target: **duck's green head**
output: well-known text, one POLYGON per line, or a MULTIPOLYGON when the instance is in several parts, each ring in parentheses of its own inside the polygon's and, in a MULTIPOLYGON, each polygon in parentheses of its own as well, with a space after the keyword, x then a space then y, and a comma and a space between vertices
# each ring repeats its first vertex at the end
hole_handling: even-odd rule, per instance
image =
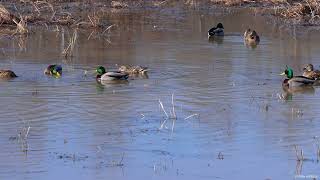
POLYGON ((287 78, 291 79, 293 76, 293 70, 287 66, 286 65, 286 70, 279 75, 286 75, 287 77, 287 78))
POLYGON ((98 66, 96 69, 96 71, 98 75, 102 75, 106 73, 106 71, 104 67, 102 66, 98 66))
POLYGON ((47 69, 49 69, 52 75, 56 77, 61 77, 62 73, 62 67, 59 65, 49 65, 47 69))

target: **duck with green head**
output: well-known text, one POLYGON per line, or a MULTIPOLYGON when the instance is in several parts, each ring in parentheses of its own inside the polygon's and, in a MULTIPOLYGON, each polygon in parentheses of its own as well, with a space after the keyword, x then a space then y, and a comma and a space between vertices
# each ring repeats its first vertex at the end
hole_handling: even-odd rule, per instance
POLYGON ((49 65, 46 69, 45 67, 44 74, 49 75, 56 77, 61 77, 62 73, 62 67, 61 65, 53 64, 51 65, 49 65))
POLYGON ((18 77, 13 71, 9 70, 0 70, 0 78, 3 79, 9 79, 13 78, 18 77))
POLYGON ((224 28, 222 24, 223 23, 218 23, 217 26, 212 28, 208 30, 208 35, 209 39, 210 37, 219 36, 224 36, 224 28))
POLYGON ((124 80, 128 79, 129 75, 129 74, 124 72, 118 71, 112 71, 106 72, 106 70, 103 66, 99 66, 96 68, 96 72, 97 74, 96 79, 98 82, 105 81, 123 80, 124 80))
POLYGON ((288 79, 285 79, 282 84, 283 87, 286 88, 296 87, 303 86, 313 85, 315 81, 316 80, 307 77, 301 76, 293 76, 293 70, 287 66, 286 65, 286 70, 282 73, 279 75, 287 76, 288 79))

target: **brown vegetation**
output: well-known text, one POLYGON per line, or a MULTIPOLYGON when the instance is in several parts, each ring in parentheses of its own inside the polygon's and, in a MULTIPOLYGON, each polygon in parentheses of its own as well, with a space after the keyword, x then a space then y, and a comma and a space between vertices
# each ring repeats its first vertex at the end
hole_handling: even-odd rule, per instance
POLYGON ((272 9, 274 15, 289 19, 297 20, 300 22, 306 22, 309 24, 316 24, 319 22, 320 12, 319 8, 320 0, 109 0, 105 1, 93 0, 84 1, 70 0, 50 0, 46 1, 24 0, 13 0, 0 3, 0 34, 27 34, 29 31, 28 25, 42 25, 46 26, 51 25, 60 25, 73 27, 98 29, 105 32, 108 27, 110 27, 110 24, 104 21, 104 15, 121 11, 122 9, 139 8, 163 8, 175 6, 183 4, 186 7, 203 7, 208 8, 216 6, 232 6, 237 7, 241 6, 248 7, 263 7, 259 9, 272 9))
POLYGON ((317 24, 319 23, 320 15, 320 1, 316 0, 305 0, 305 1, 289 4, 285 7, 277 14, 275 14, 285 18, 294 19, 299 21, 306 22, 310 24, 317 24))

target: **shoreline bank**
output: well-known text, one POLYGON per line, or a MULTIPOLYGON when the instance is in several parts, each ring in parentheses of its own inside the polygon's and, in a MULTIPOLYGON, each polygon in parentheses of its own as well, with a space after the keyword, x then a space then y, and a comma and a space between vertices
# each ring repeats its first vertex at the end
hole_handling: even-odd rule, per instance
POLYGON ((106 21, 105 16, 115 15, 123 12, 137 10, 154 10, 177 9, 209 10, 220 8, 248 8, 252 9, 252 14, 269 15, 275 18, 279 18, 291 25, 310 26, 316 26, 320 25, 320 3, 316 0, 307 0, 302 2, 278 0, 255 0, 207 0, 203 1, 189 0, 163 0, 165 1, 153 0, 149 1, 143 0, 137 0, 131 1, 127 0, 121 1, 96 1, 92 0, 79 2, 71 0, 32 1, 17 1, 13 0, 0 3, 0 20, 1 24, 0 31, 0 35, 5 35, 28 34, 28 25, 43 26, 65 26, 88 29, 95 29, 103 31, 109 30, 116 25, 106 21))

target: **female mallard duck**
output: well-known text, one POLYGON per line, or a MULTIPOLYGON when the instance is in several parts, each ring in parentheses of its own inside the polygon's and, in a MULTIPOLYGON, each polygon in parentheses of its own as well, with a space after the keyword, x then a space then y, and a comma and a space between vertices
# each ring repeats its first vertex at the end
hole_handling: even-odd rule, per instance
POLYGON ((118 71, 114 71, 106 72, 105 68, 102 66, 98 66, 96 69, 97 74, 96 79, 98 82, 105 81, 120 80, 124 80, 128 79, 129 74, 127 73, 122 72, 118 71))
POLYGON ((318 70, 314 70, 314 68, 312 64, 307 64, 303 69, 303 76, 313 79, 318 80, 320 79, 320 71, 318 70))
POLYGON ((9 70, 0 70, 0 78, 6 79, 18 77, 13 71, 9 70))
POLYGON ((244 34, 244 39, 246 43, 254 45, 254 44, 258 44, 260 41, 260 39, 256 31, 255 30, 247 29, 244 34))
POLYGON ((217 26, 212 28, 208 30, 208 37, 219 36, 224 36, 224 28, 222 24, 223 23, 218 23, 217 26))
POLYGON ((279 75, 286 75, 288 79, 285 79, 282 84, 283 87, 286 88, 297 87, 302 86, 313 85, 315 81, 316 80, 307 77, 301 76, 293 76, 293 70, 291 68, 287 67, 286 66, 286 70, 282 73, 279 75))
POLYGON ((129 66, 123 65, 119 67, 119 71, 130 74, 146 74, 148 72, 148 68, 147 67, 137 66, 129 66))
POLYGON ((56 77, 60 77, 62 74, 62 67, 61 65, 53 64, 54 65, 50 65, 44 70, 44 74, 49 75, 55 76, 56 77))

